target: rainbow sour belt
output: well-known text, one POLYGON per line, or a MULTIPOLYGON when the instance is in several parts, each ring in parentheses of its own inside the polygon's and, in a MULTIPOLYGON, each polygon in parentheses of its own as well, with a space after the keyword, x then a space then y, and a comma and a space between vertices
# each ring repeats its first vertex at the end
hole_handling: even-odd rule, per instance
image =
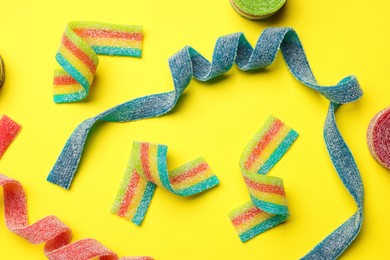
POLYGON ((49 175, 47 180, 68 189, 79 164, 86 140, 91 129, 97 122, 125 122, 160 116, 165 114, 172 110, 183 92, 190 83, 193 76, 200 81, 206 81, 228 72, 235 62, 239 69, 245 71, 268 67, 272 63, 280 49, 288 67, 295 78, 305 85, 316 91, 329 100, 330 104, 324 127, 324 137, 327 149, 333 164, 339 176, 357 204, 358 210, 345 222, 327 237, 305 256, 306 259, 333 259, 342 254, 359 233, 363 219, 363 199, 364 195, 363 186, 360 174, 354 159, 348 147, 344 141, 336 125, 335 112, 340 105, 358 100, 363 94, 356 77, 352 76, 345 77, 338 84, 331 86, 322 86, 318 84, 311 70, 300 41, 295 31, 290 28, 268 28, 263 31, 254 49, 241 32, 221 37, 217 41, 211 63, 191 47, 185 47, 171 57, 169 63, 174 85, 173 91, 141 97, 116 106, 84 121, 77 127, 67 141, 49 175))
POLYGON ((203 158, 199 158, 189 162, 169 172, 167 170, 167 146, 142 142, 134 142, 130 159, 124 176, 112 208, 112 212, 131 221, 137 225, 141 225, 146 213, 155 190, 156 186, 160 186, 177 195, 182 196, 189 196, 197 194, 218 185, 219 181, 203 158))
POLYGON ((287 151, 299 135, 277 118, 270 116, 266 121, 259 131, 249 143, 242 154, 240 161, 240 167, 250 195, 251 200, 228 214, 242 242, 245 242, 259 234, 275 226, 284 221, 288 218, 289 214, 287 206, 287 201, 282 179, 275 177, 266 175, 269 171, 280 159, 287 151))
POLYGON ((142 26, 115 25, 93 22, 70 22, 65 29, 59 49, 56 55, 56 60, 63 68, 55 70, 54 75, 53 89, 54 99, 56 103, 74 102, 82 100, 87 96, 95 74, 99 61, 97 54, 105 55, 128 56, 140 57, 142 53, 142 47, 143 37, 142 26))

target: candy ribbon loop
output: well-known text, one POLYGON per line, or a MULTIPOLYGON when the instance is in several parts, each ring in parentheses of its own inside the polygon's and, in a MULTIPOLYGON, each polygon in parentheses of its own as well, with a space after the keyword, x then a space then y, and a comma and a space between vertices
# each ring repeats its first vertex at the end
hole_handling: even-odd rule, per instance
POLYGON ((189 196, 197 194, 218 185, 219 181, 203 158, 199 158, 191 161, 171 171, 167 172, 167 146, 163 145, 143 142, 134 142, 131 156, 111 211, 114 213, 131 221, 137 225, 141 225, 153 196, 156 186, 162 187, 174 194, 181 196, 189 196))
MULTIPOLYGON (((55 216, 48 216, 30 225, 28 223, 26 197, 22 186, 19 182, 4 175, 0 174, 0 186, 3 186, 4 198, 5 221, 8 229, 12 232, 24 238, 34 244, 46 243, 44 249, 45 255, 52 260, 76 259, 81 260, 85 260, 97 257, 100 259, 110 259, 115 260, 119 258, 115 253, 105 247, 96 240, 92 239, 88 239, 80 240, 70 244, 71 238, 71 229, 55 216)), ((121 260, 153 260, 149 257, 122 257, 121 260)))
MULTIPOLYGON (((303 84, 318 92, 331 101, 331 107, 341 104, 355 101, 361 97, 363 93, 357 80, 354 76, 345 77, 338 84, 331 86, 322 86, 318 84, 312 72, 299 39, 295 31, 290 28, 269 28, 264 30, 253 49, 242 33, 231 34, 218 39, 215 48, 212 63, 208 61, 191 47, 186 47, 175 54, 168 60, 174 84, 174 91, 142 97, 129 101, 109 109, 94 117, 87 119, 77 127, 67 141, 47 179, 51 182, 68 189, 71 183, 79 164, 86 140, 91 128, 97 121, 120 122, 125 122, 160 116, 165 114, 173 109, 181 94, 189 84, 193 76, 201 81, 206 81, 228 71, 235 62, 241 70, 251 70, 270 66, 280 49, 288 67, 292 74, 303 84)), ((343 164, 347 171, 342 171, 340 167, 335 167, 339 175, 345 182, 346 187, 353 186, 362 186, 360 174, 357 168, 352 155, 338 131, 334 116, 335 109, 329 111, 325 133, 338 133, 336 141, 324 138, 327 144, 331 144, 333 149, 328 149, 333 164, 343 164), (354 163, 350 165, 344 165, 341 160, 347 160, 354 163)), ((310 252, 308 256, 318 252, 318 248, 341 248, 337 250, 328 250, 321 256, 332 258, 336 257, 343 252, 358 234, 362 223, 362 218, 356 218, 356 225, 350 225, 349 220, 342 225, 348 227, 350 231, 346 236, 338 232, 333 233, 337 238, 325 239, 314 251, 310 252), (343 242, 336 245, 337 239, 343 242)), ((359 215, 362 215, 362 201, 358 201, 359 215)), ((363 188, 359 192, 359 198, 363 198, 363 188)))
POLYGON ((282 179, 275 177, 266 175, 270 170, 281 158, 287 151, 298 136, 298 134, 278 119, 270 115, 266 121, 244 150, 240 160, 240 166, 244 180, 247 186, 251 200, 231 212, 229 216, 242 242, 245 242, 259 234, 279 224, 287 219, 289 215, 286 196, 282 179))
POLYGON ((143 37, 142 26, 115 25, 103 23, 91 22, 70 22, 64 31, 59 49, 56 55, 57 62, 61 65, 62 69, 55 70, 54 75, 53 90, 55 103, 74 102, 79 101, 83 99, 88 95, 89 89, 93 81, 99 61, 98 55, 132 56, 136 57, 140 57, 142 53, 142 47, 143 37))

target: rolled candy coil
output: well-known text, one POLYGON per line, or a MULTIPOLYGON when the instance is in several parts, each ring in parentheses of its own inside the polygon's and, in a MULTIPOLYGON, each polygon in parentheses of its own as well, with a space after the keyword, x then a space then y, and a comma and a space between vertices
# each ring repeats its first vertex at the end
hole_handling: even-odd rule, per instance
POLYGON ((286 0, 230 0, 231 5, 236 11, 238 13, 244 17, 249 19, 258 20, 266 18, 276 13, 285 4, 286 0))
POLYGON ((372 155, 380 164, 389 169, 390 169, 390 106, 375 115, 370 122, 367 132, 367 141, 369 149, 372 155))

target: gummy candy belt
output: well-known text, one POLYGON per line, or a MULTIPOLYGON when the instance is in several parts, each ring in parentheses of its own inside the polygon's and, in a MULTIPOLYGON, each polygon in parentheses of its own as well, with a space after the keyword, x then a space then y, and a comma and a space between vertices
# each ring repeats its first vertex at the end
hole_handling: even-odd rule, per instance
POLYGON ((157 186, 159 186, 178 196, 191 196, 207 190, 219 184, 219 181, 205 160, 201 157, 186 163, 175 169, 168 172, 167 167, 167 151, 168 147, 166 145, 143 142, 134 142, 132 151, 129 162, 127 167, 114 203, 112 207, 111 212, 131 221, 140 226, 145 216, 154 193, 157 186))
POLYGON ((287 205, 287 200, 282 178, 266 175, 286 152, 297 138, 299 134, 289 127, 280 120, 271 115, 267 119, 260 129, 248 144, 241 155, 240 164, 241 171, 250 196, 250 201, 243 204, 229 213, 229 217, 243 243, 263 232, 278 225, 286 220, 289 216, 289 211, 287 205))
POLYGON ((116 25, 103 23, 79 21, 74 21, 69 23, 65 29, 59 49, 56 55, 56 59, 62 68, 55 70, 54 74, 53 89, 54 99, 55 103, 75 102, 79 101, 87 97, 91 83, 92 84, 99 61, 98 55, 127 56, 140 57, 142 53, 143 32, 141 26, 116 25))
POLYGON ((340 178, 358 206, 358 210, 346 221, 321 242, 304 257, 305 259, 334 258, 342 254, 359 233, 363 219, 363 203, 364 191, 360 174, 352 154, 343 139, 336 125, 335 112, 340 105, 358 100, 363 94, 358 82, 354 76, 347 76, 334 86, 319 86, 311 70, 299 38, 295 31, 291 28, 268 28, 263 31, 254 49, 241 32, 221 37, 217 40, 211 63, 202 56, 194 49, 188 45, 169 58, 169 64, 174 84, 174 91, 156 94, 138 98, 116 106, 82 122, 74 131, 67 141, 48 177, 48 181, 68 189, 79 164, 86 140, 90 130, 98 121, 115 122, 125 122, 160 116, 172 110, 180 96, 194 77, 200 81, 206 81, 216 77, 226 72, 236 63, 240 70, 247 71, 267 67, 272 63, 280 49, 287 65, 293 76, 303 84, 323 95, 330 103, 324 127, 324 137, 327 149, 333 164, 340 178))

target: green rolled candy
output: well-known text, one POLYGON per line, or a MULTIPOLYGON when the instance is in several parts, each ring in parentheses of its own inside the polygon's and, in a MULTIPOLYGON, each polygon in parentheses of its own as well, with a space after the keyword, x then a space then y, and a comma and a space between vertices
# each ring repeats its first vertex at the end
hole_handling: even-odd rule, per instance
POLYGON ((234 9, 241 15, 247 18, 255 20, 263 19, 268 17, 272 15, 278 11, 284 4, 287 0, 229 0, 234 9))

